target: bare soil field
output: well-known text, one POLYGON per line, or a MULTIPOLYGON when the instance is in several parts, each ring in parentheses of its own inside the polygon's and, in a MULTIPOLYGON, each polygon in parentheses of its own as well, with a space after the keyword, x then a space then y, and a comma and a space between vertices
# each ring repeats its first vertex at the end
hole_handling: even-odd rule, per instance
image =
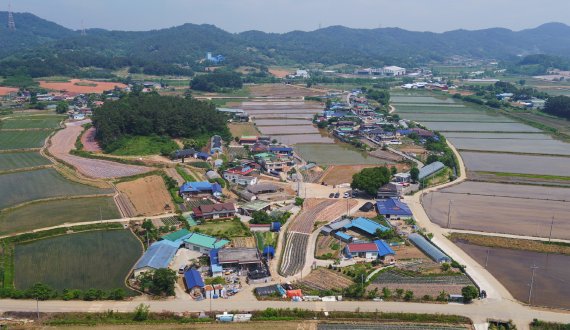
POLYGON ((345 244, 340 243, 338 239, 334 238, 332 235, 326 236, 320 234, 317 239, 315 251, 315 256, 321 256, 330 253, 334 258, 339 257, 341 252, 342 252, 342 248, 345 244), (331 244, 338 244, 339 249, 335 250, 331 248, 331 244))
POLYGON ((0 87, 0 95, 4 96, 9 94, 18 92, 19 89, 18 88, 8 87, 0 87))
POLYGON ((392 165, 392 162, 391 162, 373 157, 364 152, 362 152, 347 144, 342 143, 328 144, 308 144, 300 144, 295 147, 296 151, 302 158, 308 162, 314 162, 320 165, 374 165, 378 166, 387 165, 392 165))
POLYGON ((234 247, 255 248, 257 245, 254 237, 249 236, 247 237, 238 237, 232 238, 231 245, 234 247))
POLYGON ((556 186, 570 188, 570 177, 549 177, 532 175, 528 176, 518 174, 514 175, 510 173, 476 172, 468 171, 467 174, 468 179, 472 181, 496 183, 514 184, 535 185, 539 185, 556 186))
POLYGON ((327 223, 336 219, 343 215, 347 210, 347 202, 350 208, 356 206, 358 202, 355 200, 351 200, 347 201, 343 200, 315 199, 306 199, 303 209, 295 218, 289 227, 289 231, 290 231, 308 234, 312 233, 314 229, 313 226, 315 222, 325 222, 327 223))
MULTIPOLYGON (((447 227, 450 221, 450 228, 469 230, 510 234, 529 236, 548 237, 553 215, 555 219, 552 234, 554 238, 570 239, 570 222, 566 220, 570 218, 570 202, 566 201, 542 200, 537 197, 503 197, 484 195, 453 193, 444 192, 433 192, 423 197, 423 204, 431 220, 443 227, 447 227), (452 201, 451 214, 448 219, 449 202, 452 201)), ((527 186, 521 186, 523 190, 527 186)), ((548 196, 542 195, 543 198, 548 196)))
POLYGON ((260 132, 265 135, 271 135, 275 134, 279 135, 298 134, 315 134, 319 132, 318 129, 311 124, 307 125, 300 126, 302 125, 292 126, 263 126, 259 127, 260 132))
POLYGON ((134 206, 137 214, 147 216, 161 214, 165 212, 174 210, 174 206, 171 200, 171 197, 164 184, 163 180, 160 176, 154 175, 132 181, 120 183, 116 185, 120 192, 124 193, 127 196, 134 206), (169 208, 165 209, 166 204, 169 208))
POLYGON ((567 282, 570 277, 570 256, 497 248, 492 248, 461 243, 455 243, 481 265, 484 265, 488 253, 487 269, 509 290, 514 297, 520 301, 527 303, 529 298, 529 285, 531 281, 532 271, 531 267, 536 266, 531 305, 570 309, 570 287, 567 282))
POLYGON ((125 88, 127 86, 121 83, 92 81, 76 79, 72 79, 68 82, 54 82, 40 81, 40 87, 51 90, 60 91, 65 91, 71 94, 85 94, 94 93, 99 94, 107 90, 111 90, 117 87, 121 88, 125 88))
POLYGON ((305 96, 313 96, 324 95, 325 93, 324 91, 320 91, 309 89, 304 87, 281 84, 264 84, 258 85, 248 86, 251 95, 255 97, 261 97, 284 98, 301 98, 305 96))
POLYGON ((97 153, 102 152, 102 150, 99 145, 97 141, 95 139, 96 129, 93 127, 91 127, 83 134, 81 138, 81 142, 83 145, 83 150, 90 152, 94 152, 97 153))
POLYGON ((518 250, 529 251, 544 253, 550 253, 570 255, 570 245, 554 244, 550 244, 545 241, 541 241, 526 239, 517 239, 502 237, 480 235, 460 233, 453 233, 448 237, 454 242, 498 248, 502 248, 518 250))
POLYGON ((275 68, 270 68, 268 69, 269 73, 273 75, 278 78, 284 78, 288 75, 292 73, 293 71, 292 69, 290 70, 283 68, 273 67, 275 68))
POLYGON ((234 137, 249 136, 256 136, 261 134, 258 129, 257 129, 253 123, 249 122, 250 123, 229 123, 228 126, 229 130, 230 128, 230 132, 234 137))
POLYGON ((352 176, 357 173, 366 168, 370 168, 377 167, 374 165, 334 165, 327 168, 324 175, 321 180, 322 181, 329 185, 335 185, 352 182, 352 176))
POLYGON ((305 277, 298 283, 303 286, 318 290, 330 290, 334 289, 338 290, 341 289, 346 288, 353 284, 353 281, 349 278, 341 273, 324 268, 318 268, 313 270, 309 275, 305 277))
POLYGON ((58 131, 51 139, 51 144, 48 148, 49 152, 57 158, 75 167, 78 171, 87 176, 94 178, 109 178, 130 176, 147 172, 152 169, 148 167, 138 166, 116 163, 111 161, 85 158, 69 154, 71 150, 75 149, 75 141, 84 128, 80 126, 89 121, 82 121, 80 122, 68 123, 65 129, 58 131))
POLYGON ((384 286, 394 292, 399 289, 409 290, 413 292, 415 297, 419 298, 425 295, 429 295, 435 298, 442 290, 449 294, 461 294, 461 289, 467 285, 472 285, 471 279, 464 275, 454 275, 422 276, 412 276, 401 274, 395 271, 389 270, 379 275, 368 288, 369 291, 377 288, 381 293, 384 286))
POLYGON ((393 153, 389 151, 385 151, 380 148, 369 153, 370 155, 380 159, 386 160, 392 162, 399 162, 403 160, 403 157, 397 154, 393 153))
POLYGON ((490 153, 478 152, 460 152, 467 170, 474 171, 503 172, 513 173, 534 174, 554 175, 563 176, 569 176, 570 162, 570 157, 538 156, 511 154, 490 153))

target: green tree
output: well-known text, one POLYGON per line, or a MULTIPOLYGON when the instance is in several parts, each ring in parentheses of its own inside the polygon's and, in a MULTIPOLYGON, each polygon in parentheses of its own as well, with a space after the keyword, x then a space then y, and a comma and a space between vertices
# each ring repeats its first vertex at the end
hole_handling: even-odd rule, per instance
POLYGON ((47 300, 54 296, 56 293, 54 289, 47 285, 42 283, 36 283, 29 289, 27 294, 30 298, 38 300, 47 300))
POLYGON ((412 182, 417 182, 419 178, 419 172, 420 172, 418 168, 417 167, 413 167, 410 171, 410 175, 412 182))
POLYGON ((404 293, 404 289, 398 288, 396 290, 396 296, 399 298, 401 298, 404 293))
POLYGON ((414 295, 413 291, 409 290, 407 290, 404 295, 404 300, 407 301, 411 301, 413 299, 414 295))
POLYGON ((385 166, 383 167, 367 168, 353 175, 353 180, 351 186, 354 189, 359 189, 364 191, 371 195, 375 196, 379 188, 383 185, 389 182, 391 178, 391 173, 389 169, 385 166))
POLYGON ((161 268, 152 272, 152 280, 150 290, 150 292, 156 295, 174 296, 174 288, 177 277, 176 272, 170 269, 165 268, 161 268))
POLYGON ((139 322, 147 320, 150 313, 150 306, 141 303, 135 308, 134 313, 133 320, 139 322))
POLYGON ((390 170, 392 176, 396 174, 397 174, 397 168, 394 166, 393 165, 390 169, 390 170))
POLYGON ((472 302, 472 300, 477 298, 479 296, 479 292, 477 288, 475 286, 469 285, 464 287, 463 287, 461 291, 462 293, 464 303, 468 303, 472 302))
POLYGON ((58 103, 56 107, 56 113, 61 114, 63 114, 67 112, 69 108, 68 103, 64 101, 62 101, 58 103))
POLYGON ((302 206, 304 202, 304 199, 299 197, 295 197, 295 205, 298 206, 302 206))
POLYGON ((382 292, 383 297, 384 299, 388 299, 392 297, 392 293, 390 289, 386 287, 383 287, 382 292))

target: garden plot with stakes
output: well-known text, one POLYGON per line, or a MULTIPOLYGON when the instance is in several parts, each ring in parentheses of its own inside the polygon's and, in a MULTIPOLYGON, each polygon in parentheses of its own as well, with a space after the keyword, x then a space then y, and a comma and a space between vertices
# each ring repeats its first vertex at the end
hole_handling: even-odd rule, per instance
POLYGON ((353 281, 348 277, 344 275, 340 272, 335 271, 324 268, 318 268, 310 272, 310 274, 297 283, 303 287, 306 287, 315 290, 337 290, 339 291, 348 287, 353 284, 353 281))
POLYGON ((68 180, 52 168, 4 174, 0 175, 0 209, 3 208, 34 200, 58 197, 72 197, 84 195, 90 195, 113 194, 113 189, 102 189, 87 185, 73 182, 68 180))
POLYGON ((112 197, 91 197, 89 198, 79 198, 45 201, 30 204, 6 211, 0 212, 0 235, 10 234, 29 231, 35 229, 48 227, 71 223, 112 219, 117 219, 121 217, 114 202, 112 197))
POLYGON ((15 288, 24 290, 37 283, 44 283, 60 291, 66 289, 77 289, 86 290, 92 288, 106 290, 121 288, 131 295, 136 294, 125 286, 125 280, 132 267, 142 254, 143 250, 140 242, 129 230, 112 230, 108 231, 95 231, 58 236, 16 245, 14 253, 15 277, 15 288))
POLYGON ((409 290, 413 292, 415 297, 419 298, 428 295, 435 299, 443 290, 448 294, 461 294, 461 289, 466 286, 475 284, 465 275, 459 272, 457 275, 435 275, 437 276, 420 275, 414 276, 413 274, 403 273, 393 270, 388 270, 378 275, 367 289, 371 290, 378 289, 379 293, 385 288, 389 289, 394 295, 397 289, 409 290))

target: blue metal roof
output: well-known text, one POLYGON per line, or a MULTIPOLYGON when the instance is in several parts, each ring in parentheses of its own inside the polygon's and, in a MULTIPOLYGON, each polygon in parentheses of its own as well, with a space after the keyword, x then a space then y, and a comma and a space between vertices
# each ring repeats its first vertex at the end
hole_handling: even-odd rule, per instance
POLYGON ((377 201, 376 205, 379 214, 384 215, 412 216, 412 212, 407 205, 396 198, 389 198, 389 199, 377 201))
POLYGON ((205 181, 203 182, 187 182, 183 184, 180 188, 180 193, 189 192, 221 192, 222 190, 221 186, 217 183, 212 184, 212 183, 205 181))
POLYGON ((292 152, 293 150, 293 148, 287 147, 279 147, 273 146, 268 149, 272 152, 292 152))
POLYGON ((391 248, 385 241, 381 240, 376 240, 373 242, 377 245, 378 249, 379 256, 384 257, 382 256, 391 255, 395 255, 395 253, 391 248))
POLYGON ((343 232, 339 232, 341 231, 337 232, 336 231, 335 235, 342 239, 343 239, 348 241, 352 239, 352 236, 349 235, 343 232))
POLYGON ((273 256, 275 252, 275 251, 273 246, 267 246, 265 247, 264 247, 263 251, 263 255, 269 255, 273 256))
POLYGON ((155 269, 163 268, 167 268, 180 246, 179 244, 166 240, 161 240, 163 241, 156 242, 151 245, 150 246, 137 263, 134 268, 135 270, 147 267, 155 269))
POLYGON ((220 249, 211 249, 209 253, 210 258, 210 262, 211 272, 213 274, 222 272, 222 270, 223 270, 221 265, 219 265, 218 256, 218 250, 220 249))
POLYGON ((437 262, 448 262, 452 260, 434 245, 422 236, 416 233, 413 233, 408 236, 409 240, 432 259, 437 262))
POLYGON ((345 229, 357 228, 371 235, 375 235, 377 230, 378 229, 379 229, 384 232, 389 230, 389 228, 375 222, 369 219, 361 217, 358 218, 353 220, 352 219, 351 223, 344 226, 345 229))
POLYGON ((205 285, 202 278, 200 273, 196 270, 196 269, 193 268, 189 269, 184 273, 184 277, 187 289, 191 289, 197 287, 203 288, 205 285))

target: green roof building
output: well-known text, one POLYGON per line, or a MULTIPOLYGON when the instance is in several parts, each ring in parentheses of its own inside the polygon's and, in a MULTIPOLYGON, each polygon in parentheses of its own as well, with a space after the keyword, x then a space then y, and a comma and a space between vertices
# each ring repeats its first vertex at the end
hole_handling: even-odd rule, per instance
POLYGON ((219 239, 215 237, 210 236, 199 233, 192 233, 192 235, 184 240, 184 244, 188 249, 199 252, 208 253, 212 249, 218 249, 223 247, 229 243, 229 241, 224 239, 219 239))
POLYGON ((176 231, 161 237, 162 240, 166 240, 172 242, 178 243, 181 245, 183 240, 189 237, 190 237, 191 233, 186 229, 182 229, 177 231, 176 231))

